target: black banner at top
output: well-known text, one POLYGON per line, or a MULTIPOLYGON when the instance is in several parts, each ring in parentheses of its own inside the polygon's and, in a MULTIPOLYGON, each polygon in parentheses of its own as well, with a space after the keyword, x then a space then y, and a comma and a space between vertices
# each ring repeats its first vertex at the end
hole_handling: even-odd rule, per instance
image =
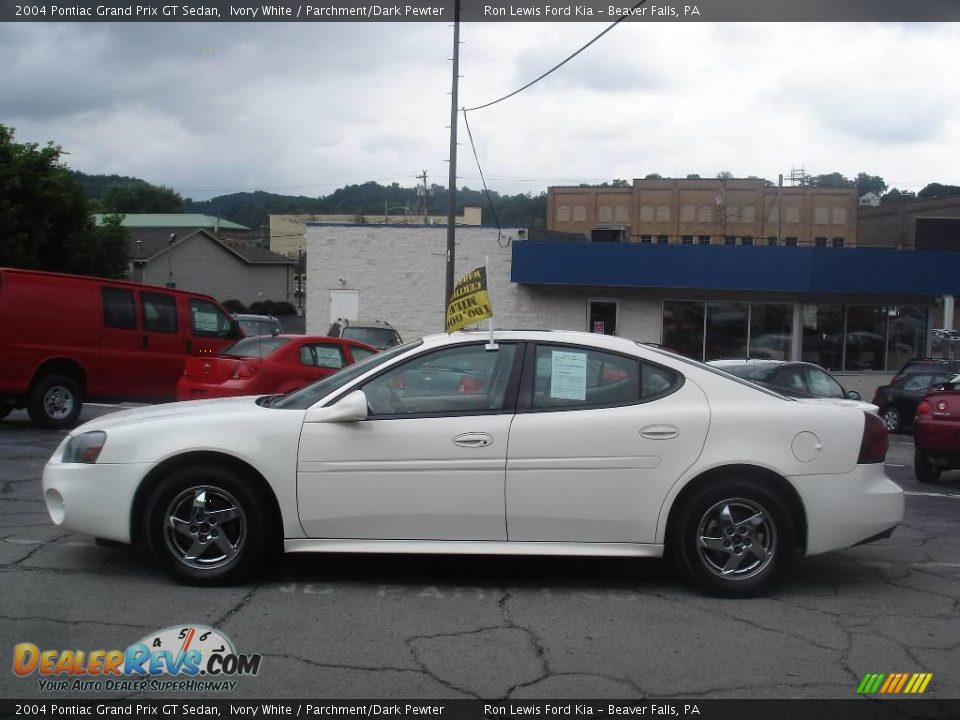
MULTIPOLYGON (((755 22, 917 22, 960 21, 960 1, 949 0, 648 0, 638 5, 635 0, 582 0, 578 2, 529 0, 462 0, 461 19, 467 22, 587 22, 608 23, 622 19, 629 22, 717 22, 732 21, 755 22)), ((363 0, 277 0, 259 3, 249 0, 141 0, 130 2, 123 0, 1 0, 0 21, 15 22, 453 22, 454 0, 402 0, 398 2, 367 2, 363 0)))

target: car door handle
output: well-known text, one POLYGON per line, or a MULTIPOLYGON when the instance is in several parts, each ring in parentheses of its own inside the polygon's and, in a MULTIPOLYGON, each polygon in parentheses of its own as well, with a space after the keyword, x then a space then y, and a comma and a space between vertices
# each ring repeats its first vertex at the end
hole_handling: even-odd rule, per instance
POLYGON ((485 447, 493 444, 493 437, 487 433, 477 432, 465 433, 456 436, 453 440, 454 444, 463 447, 468 447, 472 448, 481 447, 485 447))
POLYGON ((679 429, 675 426, 663 424, 665 425, 653 425, 642 428, 639 433, 643 438, 654 440, 659 440, 672 439, 678 437, 679 433, 679 429))

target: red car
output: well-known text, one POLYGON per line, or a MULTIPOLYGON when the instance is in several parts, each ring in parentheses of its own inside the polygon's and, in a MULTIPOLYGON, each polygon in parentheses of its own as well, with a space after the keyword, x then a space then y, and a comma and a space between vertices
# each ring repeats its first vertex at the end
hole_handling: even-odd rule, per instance
POLYGON ((925 396, 918 405, 914 430, 915 454, 914 465, 916 477, 920 482, 929 483, 937 482, 942 471, 960 468, 960 375, 925 396))
POLYGON ((375 348, 362 342, 322 336, 276 335, 245 338, 222 350, 219 354, 188 358, 177 386, 177 400, 184 400, 249 395, 281 394, 329 375, 346 366, 377 353, 375 348))

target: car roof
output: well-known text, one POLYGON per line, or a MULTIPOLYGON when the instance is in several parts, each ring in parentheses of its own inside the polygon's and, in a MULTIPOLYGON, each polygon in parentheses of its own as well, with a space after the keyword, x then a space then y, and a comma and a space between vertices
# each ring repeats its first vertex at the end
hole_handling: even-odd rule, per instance
POLYGON ((237 320, 245 320, 264 321, 279 322, 275 316, 269 315, 239 313, 235 313, 234 316, 237 320))

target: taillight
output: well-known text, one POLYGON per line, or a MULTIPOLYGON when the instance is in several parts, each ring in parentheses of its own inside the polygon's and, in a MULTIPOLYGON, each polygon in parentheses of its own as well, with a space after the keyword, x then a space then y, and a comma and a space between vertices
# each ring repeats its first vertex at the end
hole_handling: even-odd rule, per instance
POLYGON ((889 384, 896 384, 901 378, 899 374, 892 377, 889 384))
POLYGON ((926 400, 922 400, 917 407, 917 415, 927 415, 932 412, 932 408, 930 402, 926 400))
POLYGON ((889 447, 888 432, 882 420, 877 416, 870 413, 864 413, 865 421, 859 457, 858 464, 864 464, 883 463, 889 447))
POLYGON ((238 380, 236 379, 246 379, 252 377, 256 372, 254 368, 244 363, 239 363, 234 369, 230 379, 238 380))
POLYGON ((463 376, 459 382, 457 388, 457 392, 461 394, 475 394, 481 392, 484 386, 483 382, 476 378, 469 376, 463 376))

